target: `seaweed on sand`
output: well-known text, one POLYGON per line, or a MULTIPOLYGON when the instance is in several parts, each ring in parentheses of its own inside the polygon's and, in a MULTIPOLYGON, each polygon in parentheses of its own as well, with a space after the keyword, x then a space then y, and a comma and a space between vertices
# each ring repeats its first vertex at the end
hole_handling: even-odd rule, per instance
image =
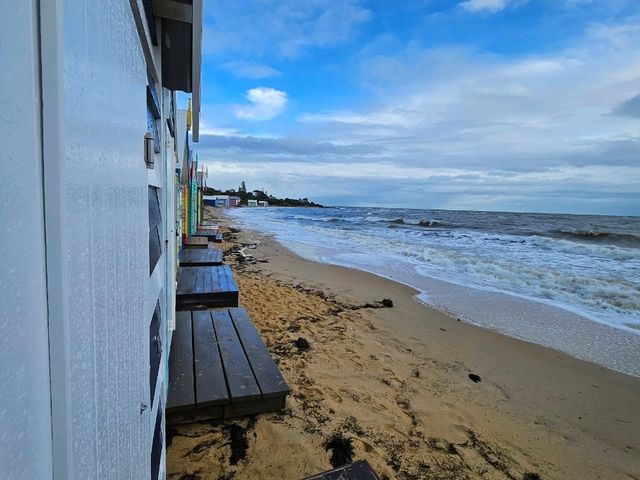
POLYGON ((333 467, 337 468, 352 462, 354 454, 354 449, 352 439, 344 437, 339 433, 335 433, 332 437, 327 440, 324 445, 325 449, 332 452, 330 460, 333 467))

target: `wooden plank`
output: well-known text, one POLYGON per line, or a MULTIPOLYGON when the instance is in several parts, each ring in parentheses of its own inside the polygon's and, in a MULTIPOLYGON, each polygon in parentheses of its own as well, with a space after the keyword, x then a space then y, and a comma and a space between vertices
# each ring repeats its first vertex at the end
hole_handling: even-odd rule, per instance
POLYGON ((230 308, 229 311, 237 332, 253 371, 256 379, 264 398, 271 398, 279 396, 287 396, 290 392, 289 387, 266 347, 253 323, 244 309, 240 308, 230 308))
POLYGON ((184 246, 186 248, 208 248, 208 239, 205 237, 198 237, 192 236, 187 239, 187 240, 184 246))
POLYGON ((186 294, 192 292, 193 285, 195 281, 196 270, 192 266, 187 268, 179 268, 177 275, 177 294, 186 294))
POLYGON ((224 406, 224 418, 235 418, 250 415, 255 415, 263 413, 278 411, 284 409, 286 405, 286 397, 273 397, 275 398, 263 399, 238 403, 229 403, 224 406))
POLYGON ((208 249, 182 249, 179 254, 180 264, 182 266, 214 266, 221 265, 223 260, 223 255, 222 250, 215 248, 210 248, 208 249))
POLYGON ((227 274, 228 288, 229 291, 237 291, 239 290, 234 277, 232 273, 231 269, 229 266, 227 274))
POLYGON ((220 355, 211 317, 209 311, 192 311, 193 321, 193 340, 196 402, 198 408, 218 405, 228 403, 229 397, 220 355))
POLYGON ((204 289, 204 278, 207 273, 209 273, 205 270, 211 267, 196 267, 198 270, 196 277, 195 293, 204 293, 208 292, 204 289))
POLYGON ((207 269, 205 266, 204 279, 204 291, 207 292, 211 292, 212 290, 212 276, 211 269, 207 269))
POLYGON ((205 237, 210 240, 214 241, 216 237, 218 234, 217 230, 198 230, 191 236, 200 238, 205 237))
POLYGON ((217 243, 221 243, 223 241, 223 237, 222 233, 217 233, 213 239, 214 242, 217 243))
POLYGON ((178 288, 176 292, 176 309, 181 310, 191 310, 205 308, 238 307, 238 289, 233 280, 230 285, 226 279, 232 275, 229 266, 205 266, 203 267, 181 267, 178 272, 178 288), (212 280, 209 285, 208 276, 212 280))
POLYGON ((379 478, 368 462, 364 460, 360 460, 351 464, 326 472, 308 477, 303 480, 379 480, 379 478))
POLYGON ((216 270, 216 276, 215 278, 218 291, 222 292, 229 291, 226 284, 225 283, 224 278, 225 280, 225 272, 226 268, 229 268, 227 266, 223 266, 217 269, 216 270))
POLYGON ((254 376, 229 314, 228 309, 217 309, 210 312, 217 338, 232 403, 248 401, 261 398, 261 393, 254 376))
POLYGON ((192 329, 191 316, 191 312, 176 312, 176 329, 173 334, 171 348, 169 367, 169 382, 167 406, 168 411, 178 411, 191 408, 195 408, 195 396, 193 368, 192 329))

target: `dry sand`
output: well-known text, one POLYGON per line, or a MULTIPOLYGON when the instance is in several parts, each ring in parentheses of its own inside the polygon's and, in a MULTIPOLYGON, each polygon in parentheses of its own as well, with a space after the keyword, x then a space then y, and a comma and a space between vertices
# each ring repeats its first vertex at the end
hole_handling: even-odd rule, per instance
POLYGON ((550 350, 460 322, 417 302, 412 288, 363 272, 304 260, 269 238, 252 232, 236 232, 232 229, 223 245, 240 287, 240 303, 247 309, 293 391, 284 412, 235 421, 197 423, 168 429, 168 479, 298 479, 331 468, 331 463, 348 459, 352 445, 354 459, 367 459, 383 479, 640 479, 640 380, 550 350), (393 299, 393 308, 370 308, 364 304, 376 304, 383 298, 393 299), (473 382, 469 374, 479 375, 481 381, 473 382))

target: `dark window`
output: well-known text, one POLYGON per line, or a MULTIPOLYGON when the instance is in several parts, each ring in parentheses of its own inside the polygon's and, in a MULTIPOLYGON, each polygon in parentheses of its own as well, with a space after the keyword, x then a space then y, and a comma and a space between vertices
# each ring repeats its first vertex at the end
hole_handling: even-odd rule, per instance
POLYGON ((163 442, 162 427, 162 405, 159 406, 155 425, 151 456, 151 480, 157 480, 159 472, 163 442))
POLYGON ((160 231, 161 223, 160 197, 159 189, 149 185, 148 190, 149 227, 149 274, 151 275, 158 261, 162 252, 162 248, 160 231))
POLYGON ((162 338, 160 333, 161 319, 161 312, 159 302, 157 302, 150 325, 149 337, 150 339, 150 346, 149 350, 150 354, 150 367, 149 378, 150 386, 151 404, 153 407, 153 402, 162 353, 162 338))
POLYGON ((154 150, 156 153, 160 153, 160 144, 157 120, 161 117, 159 97, 153 81, 148 71, 147 74, 148 78, 147 91, 147 130, 153 135, 154 141, 154 150))

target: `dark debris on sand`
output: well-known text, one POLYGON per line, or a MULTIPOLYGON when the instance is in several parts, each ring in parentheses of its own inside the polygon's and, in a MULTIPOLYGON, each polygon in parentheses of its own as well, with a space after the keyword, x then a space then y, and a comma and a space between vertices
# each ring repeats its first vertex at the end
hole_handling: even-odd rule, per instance
POLYGON ((352 439, 344 437, 341 433, 336 433, 325 442, 324 446, 327 451, 331 451, 331 456, 330 460, 331 464, 334 468, 337 468, 352 462, 354 455, 354 449, 352 439))
POLYGON ((474 383, 478 383, 482 381, 481 377, 478 375, 474 373, 470 373, 468 376, 474 383))
POLYGON ((249 446, 247 435, 248 431, 254 427, 257 420, 255 416, 250 417, 246 428, 236 423, 232 423, 226 426, 226 429, 229 434, 230 439, 229 443, 231 451, 230 460, 229 459, 231 465, 236 465, 246 457, 249 446))
POLYGON ((304 338, 300 337, 294 341, 293 342, 300 352, 304 352, 308 351, 311 347, 309 342, 304 338))

